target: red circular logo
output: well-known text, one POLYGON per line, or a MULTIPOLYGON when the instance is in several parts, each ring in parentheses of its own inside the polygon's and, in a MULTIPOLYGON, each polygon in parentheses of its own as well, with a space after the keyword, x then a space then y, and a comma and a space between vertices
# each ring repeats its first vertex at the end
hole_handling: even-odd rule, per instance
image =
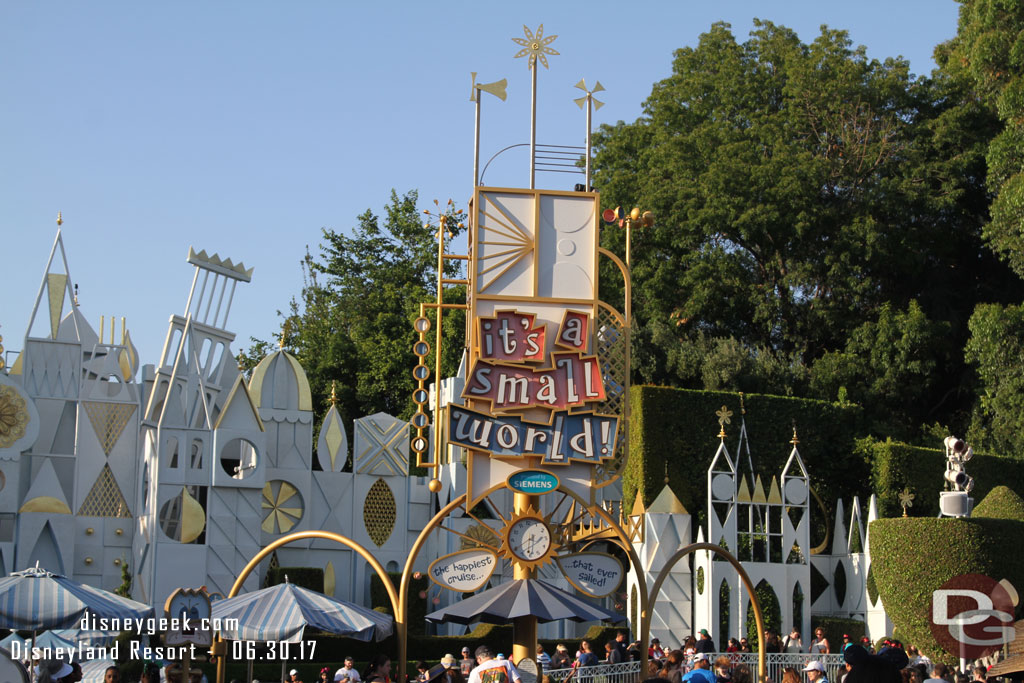
POLYGON ((1013 618, 1014 612, 1013 600, 1007 589, 1000 583, 986 576, 978 574, 966 574, 953 577, 933 593, 929 617, 930 628, 937 641, 950 655, 965 659, 975 659, 986 656, 1014 638, 1013 618))

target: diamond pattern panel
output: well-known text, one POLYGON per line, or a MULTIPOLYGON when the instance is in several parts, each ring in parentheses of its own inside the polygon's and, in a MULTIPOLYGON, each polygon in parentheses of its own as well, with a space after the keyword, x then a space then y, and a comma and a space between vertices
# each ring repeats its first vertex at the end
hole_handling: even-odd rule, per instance
POLYGON ((399 475, 404 476, 408 474, 409 424, 389 415, 381 413, 356 420, 354 424, 355 460, 355 469, 358 474, 399 475))
POLYGON ((371 487, 364 502, 364 525, 371 540, 379 547, 383 546, 388 540, 393 532, 397 516, 396 503, 394 496, 390 488, 383 479, 379 478, 371 487))
POLYGON ((108 456, 122 434, 125 427, 135 411, 136 405, 132 403, 116 403, 83 401, 82 403, 104 452, 108 456))
POLYGON ((132 517, 124 497, 113 476, 109 465, 105 463, 100 474, 78 511, 78 515, 85 516, 125 518, 132 517))

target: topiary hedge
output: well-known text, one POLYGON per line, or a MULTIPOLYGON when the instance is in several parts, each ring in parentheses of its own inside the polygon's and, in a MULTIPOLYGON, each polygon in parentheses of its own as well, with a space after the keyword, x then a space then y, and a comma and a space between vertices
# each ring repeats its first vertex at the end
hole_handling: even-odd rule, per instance
MULTIPOLYGON (((726 425, 726 444, 734 461, 741 415, 739 393, 691 390, 643 385, 631 387, 630 457, 623 474, 623 500, 627 510, 631 509, 637 491, 642 491, 644 503, 649 505, 663 488, 666 472, 670 473, 672 490, 691 514, 699 515, 706 505, 706 474, 720 441, 716 412, 724 405, 733 412, 730 425, 726 425)), ((771 477, 779 475, 791 452, 792 424, 796 425, 800 441, 799 448, 817 493, 826 501, 867 494, 869 485, 867 464, 852 451, 856 437, 862 433, 863 412, 859 406, 807 399, 756 394, 745 394, 747 433, 751 440, 754 463, 767 487, 771 477)))
MULTIPOLYGON (((912 505, 907 512, 910 517, 934 517, 938 515, 939 492, 943 490, 946 457, 943 450, 921 448, 890 440, 882 441, 871 438, 856 441, 855 452, 857 457, 870 464, 872 489, 878 495, 879 515, 883 517, 894 517, 903 515, 897 495, 907 487, 916 494, 912 505)), ((978 453, 966 464, 967 473, 976 481, 972 495, 976 501, 982 500, 996 485, 1004 485, 1015 491, 1024 492, 1024 461, 996 455, 978 453)))
MULTIPOLYGON (((428 577, 421 573, 418 578, 414 575, 410 580, 407 593, 408 618, 408 631, 410 635, 421 635, 425 633, 425 616, 432 605, 428 604, 430 584, 428 577), (427 597, 421 597, 422 593, 427 593, 427 597)), ((393 616, 392 606, 386 589, 378 576, 374 572, 371 576, 371 604, 374 609, 393 616)), ((389 572, 388 574, 396 590, 400 587, 401 579, 401 573, 395 573, 389 572)))
POLYGON ((1012 490, 1005 486, 995 486, 975 508, 972 513, 972 517, 1004 519, 1010 519, 1024 522, 1024 500, 1012 490))
POLYGON ((843 645, 843 634, 851 636, 852 642, 859 643, 866 632, 866 626, 864 622, 859 620, 834 617, 822 617, 812 617, 811 634, 801 634, 804 644, 809 647, 817 628, 823 629, 825 637, 829 641, 831 653, 841 653, 843 645))
MULTIPOLYGON (((970 573, 984 574, 998 581, 1005 578, 1015 586, 1024 586, 1024 521, 975 518, 904 518, 878 519, 870 524, 872 560, 871 569, 885 610, 894 625, 899 638, 908 644, 914 644, 935 661, 953 662, 954 658, 942 650, 930 631, 928 618, 933 592, 954 576, 970 573)), ((1021 617, 1021 605, 1016 616, 1021 617)))

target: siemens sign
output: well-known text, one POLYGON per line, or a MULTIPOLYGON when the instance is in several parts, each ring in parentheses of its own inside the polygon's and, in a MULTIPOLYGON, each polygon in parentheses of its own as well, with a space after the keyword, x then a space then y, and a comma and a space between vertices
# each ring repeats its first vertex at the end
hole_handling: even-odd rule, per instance
POLYGON ((507 486, 514 491, 526 494, 545 494, 558 488, 559 482, 557 476, 548 472, 537 470, 524 470, 512 474, 507 480, 507 486))

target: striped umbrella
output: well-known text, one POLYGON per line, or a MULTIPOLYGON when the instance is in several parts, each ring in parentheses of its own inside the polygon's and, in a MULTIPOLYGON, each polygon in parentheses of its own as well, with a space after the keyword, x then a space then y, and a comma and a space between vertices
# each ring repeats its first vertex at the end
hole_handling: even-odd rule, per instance
POLYGON ((625 616, 603 609, 542 581, 533 579, 519 579, 498 586, 426 615, 427 620, 435 623, 448 622, 468 624, 478 621, 496 624, 504 624, 517 617, 524 616, 536 616, 541 623, 566 619, 579 622, 596 621, 618 622, 626 620, 625 616))
POLYGON ((78 626, 86 614, 102 619, 142 619, 153 615, 152 607, 72 580, 37 567, 12 574, 0 580, 0 628, 39 631, 52 628, 68 628, 78 626))
MULTIPOLYGON (((75 649, 75 642, 69 639, 62 637, 55 631, 47 631, 36 636, 34 647, 53 650, 59 648, 65 651, 69 651, 75 649)), ((17 648, 24 653, 32 647, 31 638, 23 638, 15 633, 13 633, 0 641, 0 646, 10 650, 15 649, 14 643, 18 643, 17 648)))
POLYGON ((390 616, 300 587, 287 582, 213 603, 211 617, 220 620, 238 619, 238 629, 222 629, 221 636, 226 639, 238 640, 300 642, 306 626, 364 641, 383 640, 393 632, 393 620, 390 616))

